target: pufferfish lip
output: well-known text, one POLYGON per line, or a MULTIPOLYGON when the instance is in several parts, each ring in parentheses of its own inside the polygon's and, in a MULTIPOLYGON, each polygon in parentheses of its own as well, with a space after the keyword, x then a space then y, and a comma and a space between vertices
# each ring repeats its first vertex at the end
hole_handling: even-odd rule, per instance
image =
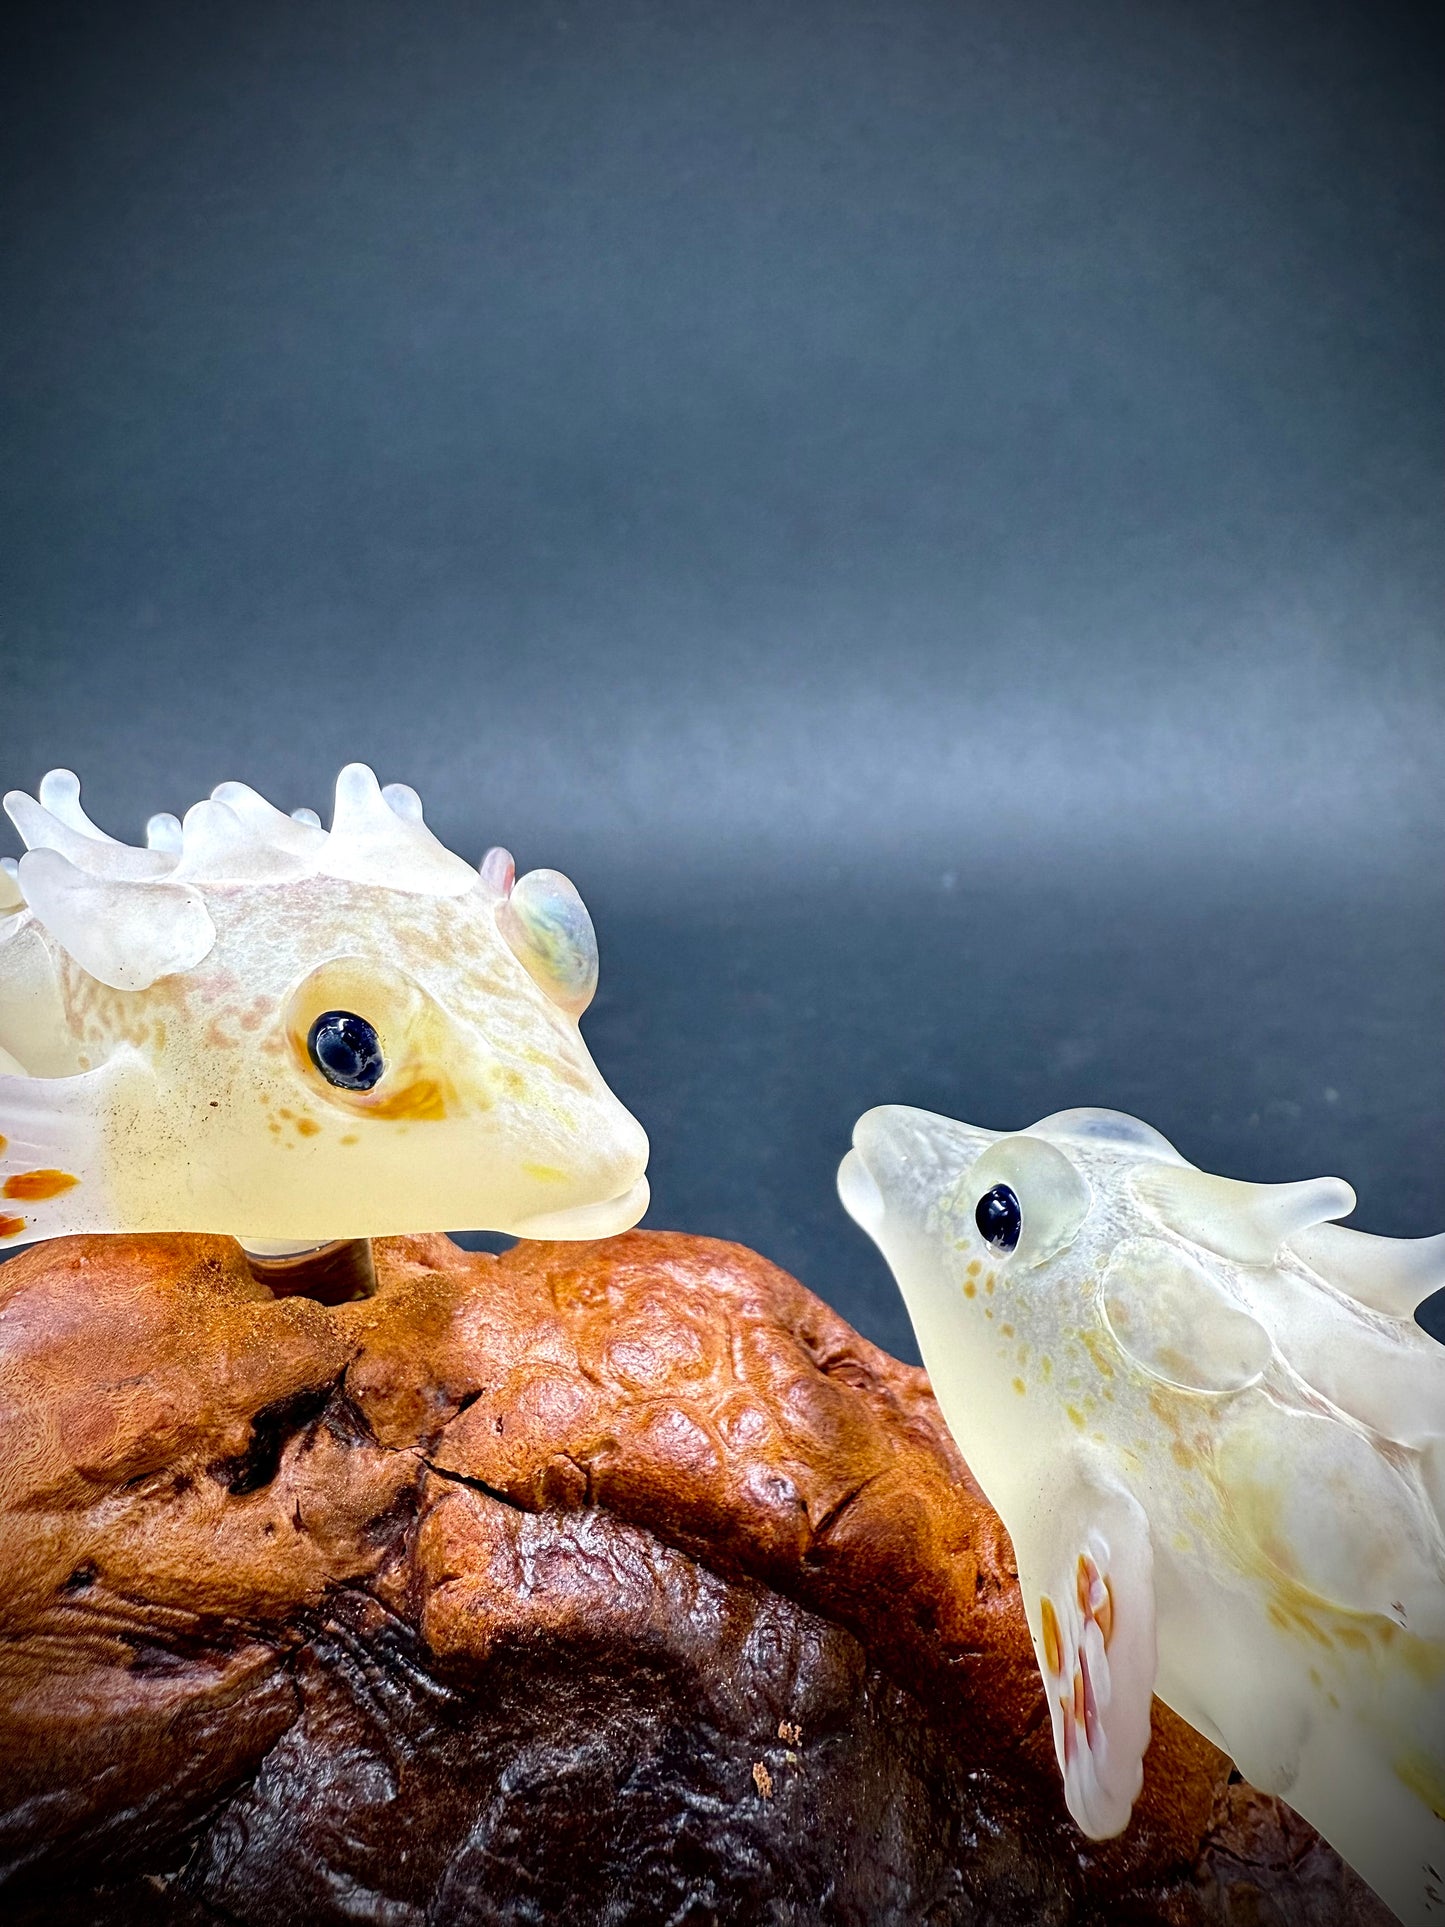
POLYGON ((524 1239, 543 1241, 569 1241, 599 1239, 616 1235, 635 1226, 649 1207, 650 1189, 647 1177, 641 1176, 625 1191, 610 1200, 586 1204, 561 1211, 537 1214, 517 1221, 506 1229, 509 1235, 524 1239))
POLYGON ((885 1201, 879 1186, 859 1149, 855 1147, 849 1150, 841 1162, 837 1176, 837 1186, 841 1202, 854 1221, 867 1233, 876 1236, 881 1229, 886 1211, 885 1201))

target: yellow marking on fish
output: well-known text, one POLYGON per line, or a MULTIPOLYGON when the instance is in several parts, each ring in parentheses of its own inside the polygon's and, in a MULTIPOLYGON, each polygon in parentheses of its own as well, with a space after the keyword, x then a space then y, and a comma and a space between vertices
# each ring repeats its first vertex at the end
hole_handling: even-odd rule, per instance
POLYGON ((1394 1770, 1397 1777, 1441 1819, 1445 1821, 1445 1776, 1439 1764, 1417 1749, 1411 1748, 1395 1761, 1394 1770))
POLYGON ((1114 1366, 1107 1353, 1104 1334, 1095 1327, 1078 1332, 1078 1336, 1099 1372, 1106 1378, 1112 1378, 1114 1374, 1114 1366))
POLYGON ((402 1087, 375 1098, 369 1097, 362 1100, 360 1105, 370 1116, 390 1120, 440 1121, 447 1116, 446 1094, 438 1078, 421 1076, 402 1087))
POLYGON ((1026 1395, 1026 1386, 1024 1380, 1018 1376, 1012 1379, 1012 1386, 1015 1392, 1020 1396, 1026 1395))
POLYGON ((23 1217, 0 1214, 0 1238, 7 1238, 15 1236, 25 1229, 26 1221, 23 1217))
POLYGON ((529 1162, 522 1165, 523 1172, 541 1182, 565 1182, 567 1174, 562 1170, 550 1165, 529 1162))
POLYGON ((1296 1606, 1289 1606, 1276 1597, 1267 1603, 1267 1613, 1272 1622, 1283 1631, 1302 1634, 1326 1650, 1333 1650, 1335 1642, 1331 1635, 1322 1628, 1311 1614, 1296 1606))

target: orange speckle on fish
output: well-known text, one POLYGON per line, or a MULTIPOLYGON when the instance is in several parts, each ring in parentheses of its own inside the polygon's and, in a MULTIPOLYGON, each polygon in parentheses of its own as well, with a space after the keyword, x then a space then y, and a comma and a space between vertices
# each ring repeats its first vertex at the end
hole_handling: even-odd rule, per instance
POLYGON ((977 1292, 976 1282, 971 1277, 966 1279, 963 1285, 963 1292, 965 1296, 970 1299, 975 1299, 977 1292))
POLYGON ((0 1215, 0 1238, 6 1238, 15 1236, 25 1229, 25 1218, 8 1215, 0 1215))
POLYGON ((301 1117, 296 1122, 296 1127, 298 1134, 310 1137, 320 1133, 321 1127, 315 1120, 309 1117, 301 1117))
POLYGON ((1094 1559, 1087 1552, 1078 1555, 1076 1567, 1076 1596, 1080 1610, 1086 1620, 1098 1625, 1106 1650, 1111 1637, 1114 1613, 1112 1591, 1108 1580, 1101 1575, 1094 1559))
POLYGON ((7 1179, 3 1187, 3 1194, 6 1198, 33 1202, 50 1199, 76 1186, 81 1181, 74 1174, 55 1169, 38 1169, 30 1172, 18 1173, 7 1179))
POLYGON ((1062 1670, 1062 1645, 1055 1608, 1050 1597, 1043 1595, 1040 1604, 1041 1634, 1046 1665, 1049 1672, 1057 1676, 1062 1670))

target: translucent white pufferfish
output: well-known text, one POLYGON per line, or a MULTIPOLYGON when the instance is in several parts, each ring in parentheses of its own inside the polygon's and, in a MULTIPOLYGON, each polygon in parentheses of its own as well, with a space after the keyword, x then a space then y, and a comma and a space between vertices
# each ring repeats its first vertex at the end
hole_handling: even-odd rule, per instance
POLYGON ((861 1118, 838 1178, 844 1206, 879 1245, 900 1284, 942 1412, 961 1450, 1010 1532, 1070 1812, 1090 1838, 1122 1832, 1140 1788, 1153 1692, 1229 1754, 1247 1780, 1290 1801, 1408 1924, 1445 1920, 1445 1351, 1411 1316, 1417 1304, 1445 1280, 1445 1236, 1396 1242, 1328 1223, 1354 1209, 1353 1191, 1339 1179, 1258 1186, 1200 1172, 1149 1126, 1109 1111, 1066 1111, 1010 1136, 909 1108, 880 1107, 861 1118))
POLYGON ((515 879, 509 855, 493 849, 477 869, 445 849, 424 824, 417 794, 354 763, 340 773, 329 834, 310 810, 286 815, 242 783, 223 783, 184 817, 152 817, 145 849, 114 842, 84 815, 74 775, 53 771, 33 797, 13 791, 4 804, 29 849, 0 873, 0 1248, 65 1233, 181 1230, 232 1234, 259 1253, 341 1238, 468 1226, 534 1237, 605 1237, 635 1224, 648 1204, 645 1133, 601 1080, 577 1029, 597 982, 593 925, 570 882, 546 869, 515 879))

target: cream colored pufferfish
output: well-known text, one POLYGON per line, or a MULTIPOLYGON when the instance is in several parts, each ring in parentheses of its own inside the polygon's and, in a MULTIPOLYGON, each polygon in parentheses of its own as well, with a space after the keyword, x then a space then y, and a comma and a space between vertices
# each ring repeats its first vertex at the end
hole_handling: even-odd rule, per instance
POLYGON ((1123 1831, 1140 1788, 1153 1692, 1227 1752, 1250 1783, 1288 1799, 1411 1926, 1445 1917, 1445 1350, 1412 1319, 1416 1304, 1445 1280, 1445 1236, 1405 1242, 1370 1236, 1327 1222, 1354 1209, 1354 1192, 1338 1178, 1272 1186, 1230 1181, 1193 1168, 1152 1128, 1112 1111, 1069 1110, 1010 1136, 905 1107, 881 1107, 862 1117, 838 1176, 842 1201, 893 1267, 948 1427, 1010 1533, 1071 1815, 1092 1839, 1123 1831))
POLYGON ((476 869, 444 848, 425 826, 417 794, 354 763, 340 773, 329 834, 310 810, 285 815, 244 784, 223 783, 184 817, 152 817, 145 849, 126 846, 101 833, 80 808, 78 779, 63 769, 45 777, 37 799, 12 791, 4 804, 29 849, 0 873, 0 1248, 71 1232, 195 1231, 232 1234, 260 1254, 352 1237, 467 1226, 543 1238, 595 1238, 630 1228, 648 1205, 646 1135, 602 1081, 577 1030, 597 980, 593 925, 570 882, 546 869, 515 879, 509 855, 493 849, 476 869))

